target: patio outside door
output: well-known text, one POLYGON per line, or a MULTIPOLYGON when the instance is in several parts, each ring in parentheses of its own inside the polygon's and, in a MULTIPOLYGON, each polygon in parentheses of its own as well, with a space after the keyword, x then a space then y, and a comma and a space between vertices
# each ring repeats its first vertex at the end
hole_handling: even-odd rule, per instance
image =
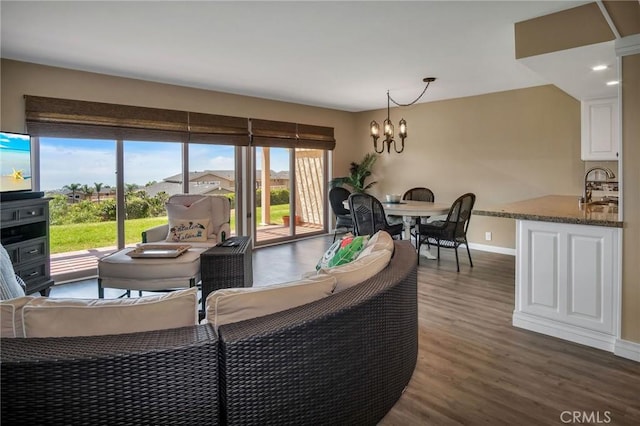
POLYGON ((253 237, 257 246, 274 243, 326 232, 324 224, 325 211, 324 186, 326 173, 325 168, 325 151, 309 149, 295 149, 272 147, 254 147, 254 216, 253 237))

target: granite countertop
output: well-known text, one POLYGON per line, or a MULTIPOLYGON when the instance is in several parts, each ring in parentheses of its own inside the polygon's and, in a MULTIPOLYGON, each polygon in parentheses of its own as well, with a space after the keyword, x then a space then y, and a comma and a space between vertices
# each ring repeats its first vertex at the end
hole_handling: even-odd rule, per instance
POLYGON ((612 227, 623 227, 623 222, 618 220, 618 207, 609 205, 586 205, 578 203, 578 196, 551 195, 483 209, 474 209, 473 214, 479 215, 519 219, 549 222, 576 224, 612 227))

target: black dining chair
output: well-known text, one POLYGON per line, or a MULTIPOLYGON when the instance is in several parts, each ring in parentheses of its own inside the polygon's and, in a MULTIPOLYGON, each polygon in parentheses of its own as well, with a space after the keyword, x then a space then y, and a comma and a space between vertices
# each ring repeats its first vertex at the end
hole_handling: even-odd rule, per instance
POLYGON ((354 223, 355 235, 371 235, 380 230, 384 230, 389 233, 392 237, 396 236, 401 237, 403 228, 403 223, 390 225, 387 221, 383 205, 378 199, 368 194, 360 193, 354 193, 349 196, 349 207, 354 223))
MULTIPOLYGON (((403 196, 403 200, 410 200, 431 202, 435 202, 435 197, 433 191, 428 188, 424 187, 416 187, 410 189, 405 192, 403 196)), ((410 234, 414 237, 416 242, 416 248, 419 248, 419 226, 421 222, 420 217, 412 217, 410 228, 416 230, 410 234)))
POLYGON ((329 197, 330 205, 334 214, 336 217, 336 225, 335 225, 333 241, 335 242, 336 237, 338 233, 352 232, 354 227, 350 210, 345 207, 343 203, 348 199, 351 193, 348 189, 341 187, 334 187, 329 190, 329 197))
POLYGON ((455 250, 457 271, 460 272, 458 254, 457 250, 459 246, 464 244, 466 247, 471 267, 473 267, 471 256, 466 235, 470 220, 472 210, 475 203, 476 196, 472 193, 466 193, 458 198, 452 205, 445 220, 428 223, 419 225, 419 235, 418 254, 422 244, 434 245, 438 247, 438 251, 437 258, 440 259, 440 248, 451 248, 455 250))

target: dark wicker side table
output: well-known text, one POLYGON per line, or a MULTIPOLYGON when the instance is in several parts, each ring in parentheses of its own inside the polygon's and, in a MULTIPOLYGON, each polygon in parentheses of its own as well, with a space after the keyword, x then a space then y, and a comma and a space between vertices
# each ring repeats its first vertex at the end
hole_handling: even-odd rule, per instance
POLYGON ((200 257, 201 279, 201 288, 202 310, 205 311, 205 302, 207 297, 211 292, 219 289, 237 287, 251 287, 253 282, 252 263, 252 244, 251 237, 241 236, 228 238, 228 240, 239 244, 231 247, 219 246, 215 246, 203 252, 200 257))

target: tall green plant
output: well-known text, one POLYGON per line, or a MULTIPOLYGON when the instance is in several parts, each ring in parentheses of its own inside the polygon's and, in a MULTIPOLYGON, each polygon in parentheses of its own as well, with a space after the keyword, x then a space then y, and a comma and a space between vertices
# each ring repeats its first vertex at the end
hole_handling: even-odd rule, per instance
POLYGON ((351 162, 350 167, 350 175, 343 177, 336 177, 329 182, 331 187, 342 186, 349 186, 353 192, 360 193, 364 193, 378 182, 373 182, 365 183, 366 179, 372 174, 372 169, 378 157, 375 153, 367 153, 360 163, 351 162))

